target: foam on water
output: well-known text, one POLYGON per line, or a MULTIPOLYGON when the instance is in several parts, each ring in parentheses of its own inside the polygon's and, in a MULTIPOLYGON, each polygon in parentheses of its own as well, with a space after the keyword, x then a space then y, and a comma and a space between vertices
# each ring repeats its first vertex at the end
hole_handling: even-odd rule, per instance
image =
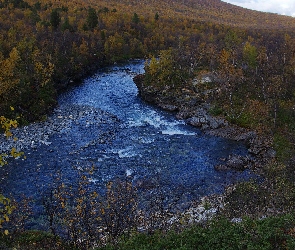
POLYGON ((154 142, 155 140, 156 139, 148 138, 139 138, 139 142, 140 142, 144 144, 149 144, 154 142))
POLYGON ((170 127, 164 130, 162 130, 162 134, 165 135, 181 135, 192 136, 196 135, 196 133, 183 130, 179 129, 178 129, 175 127, 170 127))
POLYGON ((107 152, 118 155, 119 158, 131 158, 137 156, 139 156, 140 158, 141 155, 137 153, 133 147, 132 146, 128 146, 128 147, 121 149, 112 149, 107 152))
POLYGON ((127 125, 130 127, 131 127, 152 126, 156 128, 158 128, 161 126, 169 124, 168 122, 164 120, 161 116, 155 114, 153 111, 149 112, 149 110, 145 110, 147 111, 143 113, 134 112, 134 114, 132 117, 128 117, 127 125))
POLYGON ((95 183, 101 181, 99 179, 91 178, 89 178, 88 181, 95 184, 95 183))
POLYGON ((126 176, 131 176, 133 174, 133 170, 129 169, 126 169, 125 174, 126 172, 126 176))

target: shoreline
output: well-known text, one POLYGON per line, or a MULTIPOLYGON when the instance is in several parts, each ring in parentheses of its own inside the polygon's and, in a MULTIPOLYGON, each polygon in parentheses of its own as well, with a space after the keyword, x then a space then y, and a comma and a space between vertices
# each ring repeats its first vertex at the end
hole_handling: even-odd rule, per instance
POLYGON ((228 170, 232 169, 241 171, 247 169, 257 170, 262 168, 266 164, 275 158, 276 154, 275 150, 272 147, 272 139, 264 136, 260 135, 255 131, 240 127, 229 122, 222 117, 214 116, 210 114, 210 103, 207 103, 190 90, 186 89, 182 89, 182 92, 176 95, 172 92, 165 91, 159 92, 151 86, 145 87, 144 84, 144 74, 141 74, 134 77, 133 80, 138 89, 138 94, 142 100, 163 110, 174 113, 176 118, 184 121, 190 125, 198 128, 205 134, 243 142, 246 144, 249 153, 251 157, 234 156, 227 158, 224 165, 216 166, 215 170, 228 170))
POLYGON ((51 145, 50 136, 65 131, 70 128, 72 123, 78 122, 79 119, 85 119, 89 116, 95 115, 97 121, 104 121, 114 119, 113 115, 109 113, 98 108, 82 105, 84 106, 69 104, 67 108, 59 109, 59 107, 56 107, 53 112, 49 115, 45 121, 33 122, 26 126, 21 126, 11 130, 13 136, 7 139, 3 134, 3 137, 0 137, 0 152, 6 153, 10 151, 13 146, 18 151, 22 151, 29 148, 33 149, 43 144, 47 145, 51 145), (18 140, 13 140, 15 136, 18 140))

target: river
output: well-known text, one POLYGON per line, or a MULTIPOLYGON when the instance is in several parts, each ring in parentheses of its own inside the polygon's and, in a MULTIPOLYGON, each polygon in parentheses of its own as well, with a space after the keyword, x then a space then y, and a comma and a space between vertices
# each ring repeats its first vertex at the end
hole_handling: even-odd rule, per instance
POLYGON ((32 197, 36 203, 41 203, 41 198, 52 186, 55 179, 58 175, 65 183, 77 183, 78 174, 93 167, 93 171, 89 180, 92 184, 94 189, 103 190, 107 182, 117 177, 122 178, 129 177, 134 185, 144 190, 150 190, 159 186, 164 191, 167 197, 180 196, 179 202, 185 202, 198 199, 202 196, 222 192, 225 186, 251 176, 248 171, 215 171, 214 166, 222 163, 225 158, 232 154, 247 155, 247 149, 244 144, 231 140, 205 135, 198 129, 188 125, 183 121, 175 119, 174 115, 160 110, 141 101, 136 87, 132 79, 136 74, 143 73, 144 61, 136 60, 125 64, 112 66, 99 71, 92 76, 84 80, 83 84, 70 89, 59 97, 59 105, 52 116, 42 123, 34 124, 18 130, 19 135, 25 131, 33 131, 52 126, 55 121, 60 122, 59 128, 51 129, 50 133, 39 135, 39 140, 27 139, 27 145, 24 149, 27 159, 10 160, 9 165, 1 169, 1 191, 8 195, 19 197, 23 194, 32 197))

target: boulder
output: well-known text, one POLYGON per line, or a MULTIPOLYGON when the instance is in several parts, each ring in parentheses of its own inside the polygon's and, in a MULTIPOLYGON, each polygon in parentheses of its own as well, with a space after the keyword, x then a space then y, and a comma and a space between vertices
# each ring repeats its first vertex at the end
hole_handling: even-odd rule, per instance
POLYGON ((261 158, 268 159, 273 158, 276 156, 276 152, 275 151, 272 147, 272 142, 269 138, 261 137, 256 137, 250 140, 250 145, 248 151, 250 153, 261 158))
POLYGON ((197 127, 202 127, 202 125, 206 123, 206 119, 203 117, 190 117, 192 118, 188 118, 186 121, 187 124, 197 127))
POLYGON ((247 156, 236 155, 232 155, 226 160, 225 164, 218 165, 213 168, 218 171, 233 170, 242 171, 248 168, 251 161, 247 156))

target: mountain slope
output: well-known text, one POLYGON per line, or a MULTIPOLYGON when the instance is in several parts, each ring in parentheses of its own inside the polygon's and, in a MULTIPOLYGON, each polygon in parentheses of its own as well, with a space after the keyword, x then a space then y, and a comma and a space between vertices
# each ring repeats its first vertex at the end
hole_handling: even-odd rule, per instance
POLYGON ((240 27, 262 29, 291 29, 295 28, 295 18, 270 13, 266 13, 247 9, 223 2, 220 0, 163 0, 159 1, 153 0, 106 0, 97 2, 96 0, 89 0, 88 3, 92 5, 98 5, 112 6, 119 9, 124 9, 128 11, 132 10, 143 15, 151 14, 157 12, 162 16, 173 18, 177 17, 193 19, 200 21, 208 21, 240 27))

